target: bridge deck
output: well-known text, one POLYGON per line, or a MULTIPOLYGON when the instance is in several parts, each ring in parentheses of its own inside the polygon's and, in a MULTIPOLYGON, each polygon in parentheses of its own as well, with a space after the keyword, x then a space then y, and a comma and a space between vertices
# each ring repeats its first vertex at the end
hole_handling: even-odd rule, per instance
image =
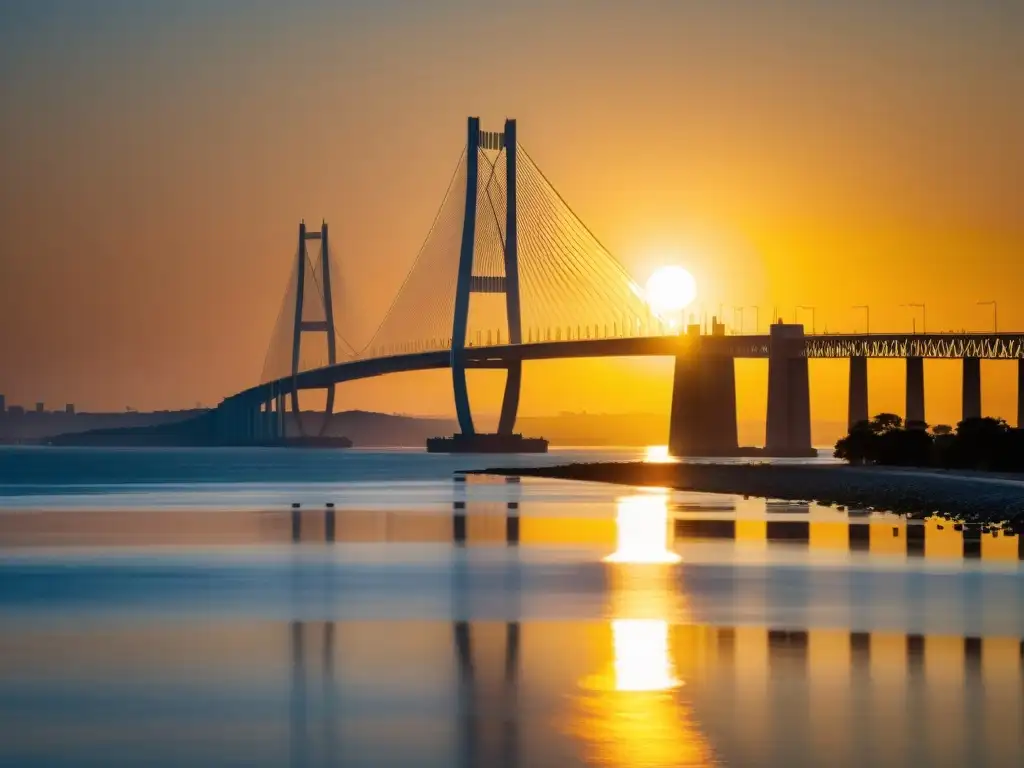
MULTIPOLYGON (((684 353, 733 358, 768 358, 770 335, 760 334, 725 336, 668 336, 569 340, 466 348, 468 366, 476 368, 500 368, 513 361, 620 357, 674 356, 684 353)), ((846 334, 806 335, 803 340, 805 356, 817 359, 839 359, 852 357, 895 358, 915 357, 945 359, 979 358, 984 359, 1024 359, 1024 333, 934 333, 930 334, 846 334)), ((450 350, 434 350, 344 362, 300 373, 293 382, 290 377, 263 384, 240 393, 234 397, 263 400, 278 392, 290 392, 294 386, 300 390, 324 388, 332 384, 395 373, 449 368, 450 350)))

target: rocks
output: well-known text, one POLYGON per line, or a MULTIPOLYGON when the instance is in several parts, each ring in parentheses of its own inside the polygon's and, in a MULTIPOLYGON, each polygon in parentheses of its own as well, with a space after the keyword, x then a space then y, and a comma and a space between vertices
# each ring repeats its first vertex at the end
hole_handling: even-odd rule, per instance
POLYGON ((708 464, 651 464, 638 463, 598 463, 529 468, 498 468, 482 470, 484 474, 536 476, 638 485, 668 486, 677 489, 787 499, 812 499, 820 503, 855 509, 887 510, 918 519, 937 514, 962 521, 999 523, 1024 520, 1024 478, 1019 480, 973 474, 845 466, 748 464, 744 465, 708 464))

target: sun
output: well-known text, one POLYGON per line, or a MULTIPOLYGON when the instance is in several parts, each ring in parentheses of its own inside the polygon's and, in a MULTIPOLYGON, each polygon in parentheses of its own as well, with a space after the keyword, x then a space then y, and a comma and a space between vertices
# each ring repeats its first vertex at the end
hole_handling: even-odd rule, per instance
POLYGON ((673 265, 668 265, 659 268, 653 272, 646 284, 646 300, 654 311, 660 314, 669 314, 682 311, 695 300, 697 291, 695 279, 691 273, 681 266, 673 265))

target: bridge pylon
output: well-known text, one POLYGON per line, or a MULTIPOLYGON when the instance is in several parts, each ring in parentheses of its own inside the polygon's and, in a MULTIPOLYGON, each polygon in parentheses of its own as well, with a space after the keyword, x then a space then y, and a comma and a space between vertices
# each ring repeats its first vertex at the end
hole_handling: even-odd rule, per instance
MULTIPOLYGON (((479 117, 469 117, 467 136, 465 204, 454 309, 451 351, 451 365, 456 412, 461 434, 469 436, 476 434, 468 395, 466 345, 470 298, 472 293, 504 293, 506 300, 506 312, 510 345, 520 344, 522 339, 518 247, 516 170, 517 158, 516 121, 507 118, 502 132, 481 131, 479 117), (479 155, 481 149, 496 150, 504 156, 506 175, 506 196, 503 251, 504 275, 500 277, 476 275, 474 271, 478 193, 479 189, 479 155)), ((516 420, 521 386, 522 361, 507 362, 507 376, 498 428, 498 434, 512 434, 516 420)))
MULTIPOLYGON (((335 365, 337 361, 336 336, 334 319, 327 222, 323 222, 319 230, 308 230, 304 221, 299 223, 297 258, 297 280, 293 324, 290 374, 292 378, 291 399, 291 409, 299 430, 302 434, 301 410, 299 405, 297 377, 300 372, 300 354, 303 334, 325 333, 328 365, 335 365), (322 293, 323 319, 306 319, 304 311, 306 290, 317 291, 318 287, 322 293), (307 276, 307 265, 312 266, 309 259, 307 245, 311 241, 320 241, 319 263, 312 270, 314 281, 319 277, 320 286, 306 284, 307 276)), ((333 410, 335 395, 335 384, 330 382, 327 386, 327 397, 323 421, 319 431, 320 435, 325 434, 333 410)))

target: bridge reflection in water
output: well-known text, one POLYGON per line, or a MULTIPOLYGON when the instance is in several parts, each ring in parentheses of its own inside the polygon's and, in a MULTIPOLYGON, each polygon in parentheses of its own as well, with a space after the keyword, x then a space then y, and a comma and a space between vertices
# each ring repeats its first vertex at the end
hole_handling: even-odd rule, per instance
MULTIPOLYGON (((946 565, 964 556, 963 532, 935 521, 912 535, 904 522, 789 503, 676 495, 655 490, 627 494, 602 516, 561 519, 534 513, 529 484, 481 482, 454 490, 451 514, 406 514, 339 509, 328 527, 324 510, 303 510, 295 545, 289 511, 226 518, 214 528, 219 539, 277 542, 308 581, 323 573, 331 589, 237 610, 176 607, 165 616, 158 600, 148 601, 145 612, 89 615, 90 605, 40 621, 47 608, 33 601, 29 614, 16 614, 13 593, 0 590, 5 609, 0 632, 0 764, 108 764, 142 759, 151 764, 235 764, 491 766, 918 765, 1024 765, 1024 641, 1001 629, 1021 622, 991 623, 984 599, 993 599, 1000 614, 1021 611, 1011 600, 1018 566, 983 546, 980 560, 995 560, 1000 583, 946 565), (399 618, 339 618, 368 584, 342 580, 339 563, 386 547, 353 548, 359 541, 433 543, 418 550, 442 555, 444 568, 422 571, 425 581, 439 575, 449 603, 439 612, 399 618), (782 583, 762 563, 736 559, 701 563, 703 549, 756 551, 759 541, 787 552, 839 553, 845 558, 881 555, 845 582, 834 582, 826 567, 782 583), (555 580, 557 613, 538 611, 535 585, 549 567, 542 543, 559 552, 578 530, 585 555, 556 574, 558 579, 598 580, 599 607, 594 613, 574 614, 587 589, 555 580), (938 580, 870 584, 860 579, 876 568, 919 568, 921 556, 942 564, 938 580), (907 631, 915 615, 937 610, 962 612, 964 633, 907 631), (863 593, 880 600, 885 589, 890 604, 861 613, 814 612, 811 606, 863 593), (710 603, 727 602, 729 610, 714 615, 710 603), (501 586, 481 593, 480 578, 501 586), (764 605, 774 601, 781 607, 769 618, 764 605)), ((83 566, 75 589, 97 589, 83 566)), ((429 597, 429 584, 401 588, 429 597)), ((382 602, 398 600, 375 581, 382 602)), ((396 565, 381 554, 390 579, 396 565)), ((115 590, 108 573, 101 589, 115 590)))

